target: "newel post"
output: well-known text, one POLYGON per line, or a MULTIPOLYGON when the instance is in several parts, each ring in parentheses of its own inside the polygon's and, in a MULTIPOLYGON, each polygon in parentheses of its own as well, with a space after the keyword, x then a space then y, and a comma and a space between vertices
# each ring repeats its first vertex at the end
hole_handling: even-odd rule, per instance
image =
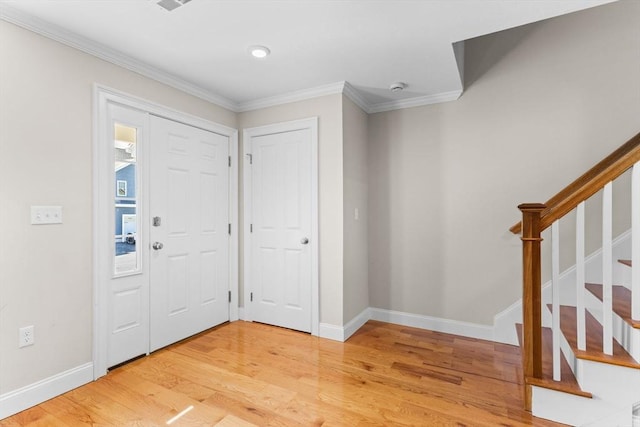
MULTIPOLYGON (((541 212, 546 208, 545 204, 522 204, 518 206, 522 213, 522 232, 521 237, 523 248, 523 368, 525 379, 529 377, 542 378, 542 330, 541 307, 541 228, 540 224, 541 212)), ((531 410, 531 402, 530 387, 525 385, 525 404, 527 410, 531 410)))

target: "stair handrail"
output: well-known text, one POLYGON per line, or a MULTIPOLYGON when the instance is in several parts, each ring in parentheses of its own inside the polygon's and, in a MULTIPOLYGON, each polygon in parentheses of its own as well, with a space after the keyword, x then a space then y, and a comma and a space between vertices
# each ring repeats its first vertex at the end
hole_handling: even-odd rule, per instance
POLYGON ((518 206, 522 214, 522 221, 511 227, 510 231, 515 234, 522 234, 521 238, 523 247, 523 350, 523 373, 525 381, 525 409, 531 411, 531 388, 527 381, 529 377, 542 379, 542 322, 541 307, 542 303, 541 288, 541 233, 556 221, 564 216, 625 172, 640 160, 640 132, 543 204, 537 203, 526 203, 518 206))
MULTIPOLYGON (((586 200, 602 189, 606 183, 613 181, 634 165, 640 158, 640 132, 633 137, 589 170, 544 203, 545 208, 541 213, 540 231, 544 231, 555 221, 561 218, 571 211, 581 202, 586 200)), ((515 234, 520 234, 522 227, 521 221, 511 227, 510 231, 515 234)))

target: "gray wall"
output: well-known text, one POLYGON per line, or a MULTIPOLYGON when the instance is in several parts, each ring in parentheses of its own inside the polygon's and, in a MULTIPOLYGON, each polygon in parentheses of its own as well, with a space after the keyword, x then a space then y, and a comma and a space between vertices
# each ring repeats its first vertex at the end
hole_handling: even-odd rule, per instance
MULTIPOLYGON (((521 293, 520 240, 507 231, 520 217, 516 206, 523 202, 543 202, 640 130, 640 1, 623 1, 467 41, 465 63, 466 92, 456 102, 374 114, 369 117, 369 277, 371 306, 490 325, 494 316, 519 298, 521 293)), ((595 237, 589 247, 598 246, 595 237)))
POLYGON ((368 115, 349 99, 343 95, 342 111, 343 117, 344 221, 344 232, 343 236, 344 246, 344 323, 347 323, 369 306, 368 265, 368 159, 368 115), (355 209, 358 209, 358 219, 355 219, 355 209))

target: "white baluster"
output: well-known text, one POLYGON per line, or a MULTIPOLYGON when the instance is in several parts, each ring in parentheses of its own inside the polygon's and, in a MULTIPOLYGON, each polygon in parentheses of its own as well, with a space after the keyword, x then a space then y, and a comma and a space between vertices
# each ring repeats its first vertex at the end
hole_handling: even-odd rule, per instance
POLYGON ((640 161, 634 165, 632 172, 632 195, 631 199, 632 205, 632 260, 632 274, 631 279, 632 301, 632 311, 631 315, 633 320, 640 321, 640 161))
POLYGON ((581 202, 577 207, 576 216, 576 299, 577 321, 577 342, 579 350, 586 350, 585 304, 585 202, 581 202))
POLYGON ((560 274, 559 259, 559 220, 556 220, 552 225, 552 313, 552 335, 553 339, 552 343, 553 357, 553 378, 556 382, 561 380, 560 338, 560 299, 559 278, 560 274))
POLYGON ((613 272, 612 239, 612 181, 605 185, 603 193, 603 208, 602 251, 603 275, 603 352, 608 355, 613 355, 612 318, 612 292, 613 272))

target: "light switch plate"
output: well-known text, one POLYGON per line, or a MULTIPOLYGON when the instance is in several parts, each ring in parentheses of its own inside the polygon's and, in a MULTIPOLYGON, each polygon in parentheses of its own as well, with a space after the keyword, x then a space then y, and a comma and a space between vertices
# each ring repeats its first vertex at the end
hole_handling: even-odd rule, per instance
POLYGON ((31 224, 37 225, 52 224, 58 224, 62 223, 62 206, 31 206, 31 224))

